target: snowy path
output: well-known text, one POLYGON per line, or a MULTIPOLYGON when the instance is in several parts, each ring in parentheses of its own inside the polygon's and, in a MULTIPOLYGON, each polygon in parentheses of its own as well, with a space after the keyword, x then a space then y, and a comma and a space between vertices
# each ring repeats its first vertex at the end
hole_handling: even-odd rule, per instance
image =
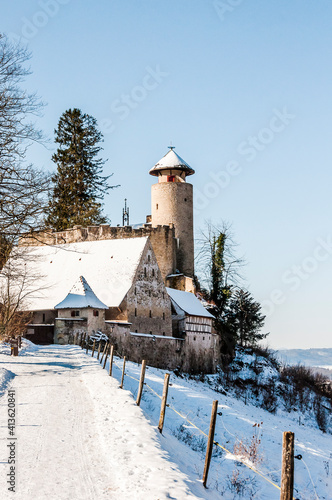
POLYGON ((150 426, 127 392, 118 389, 118 382, 109 376, 94 359, 85 355, 81 349, 75 346, 47 346, 13 359, 0 353, 0 366, 16 374, 10 386, 16 388, 17 408, 17 491, 15 495, 7 491, 6 476, 8 471, 7 456, 7 403, 6 394, 0 399, 1 477, 0 486, 1 498, 14 498, 18 500, 66 500, 120 499, 124 498, 154 500, 170 498, 179 499, 200 498, 190 493, 189 480, 169 459, 160 448, 155 430, 150 426))

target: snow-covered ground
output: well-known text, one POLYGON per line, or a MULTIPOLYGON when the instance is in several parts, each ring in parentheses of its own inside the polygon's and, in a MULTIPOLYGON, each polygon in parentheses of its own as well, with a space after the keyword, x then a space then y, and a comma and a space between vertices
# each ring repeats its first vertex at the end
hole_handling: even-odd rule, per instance
MULTIPOLYGON (((137 391, 140 366, 134 363, 127 363, 124 390, 118 389, 123 361, 115 357, 112 378, 100 365, 98 361, 75 346, 46 346, 32 351, 28 348, 17 358, 10 358, 5 354, 0 354, 1 367, 6 368, 5 382, 16 389, 17 401, 18 492, 14 498, 27 500, 48 498, 65 499, 162 499, 171 498, 179 500, 190 498, 209 499, 230 499, 237 498, 267 500, 279 499, 280 491, 271 483, 280 484, 282 432, 288 430, 295 432, 296 443, 295 454, 301 454, 304 458, 295 462, 295 497, 304 500, 332 498, 332 437, 316 429, 314 425, 303 426, 296 415, 279 412, 275 415, 213 390, 216 377, 212 376, 205 383, 177 377, 172 373, 163 436, 156 431, 165 371, 148 367, 141 408, 136 407, 134 400, 137 391), (212 403, 216 398, 219 404, 215 440, 230 453, 215 445, 208 482, 208 490, 204 489, 201 482, 205 456, 206 438, 197 428, 208 433, 212 403), (239 453, 240 448, 251 443, 253 436, 258 444, 255 465, 239 453), (258 471, 247 468, 243 461, 258 471)), ((4 394, 0 401, 1 421, 1 492, 6 491, 5 478, 8 469, 6 447, 7 435, 6 420, 7 400, 4 394)))
POLYGON ((319 367, 327 368, 328 369, 332 369, 332 348, 313 348, 311 349, 287 349, 276 351, 276 353, 281 360, 289 364, 302 364, 306 366, 319 367))
POLYGON ((16 493, 8 492, 7 475, 10 469, 7 460, 9 453, 8 443, 12 442, 7 427, 8 409, 6 393, 0 400, 0 435, 1 451, 0 485, 1 499, 14 498, 18 500, 50 500, 139 499, 159 500, 168 498, 189 499, 201 498, 191 493, 191 480, 182 473, 166 452, 161 449, 156 431, 146 420, 141 409, 136 406, 130 392, 119 390, 116 379, 109 377, 107 371, 102 369, 99 362, 84 354, 80 348, 75 346, 53 346, 40 347, 35 351, 26 350, 18 358, 11 358, 4 354, 0 354, 1 367, 5 367, 5 377, 8 383, 7 372, 15 374, 8 387, 14 388, 16 395, 16 474, 17 478, 16 493))

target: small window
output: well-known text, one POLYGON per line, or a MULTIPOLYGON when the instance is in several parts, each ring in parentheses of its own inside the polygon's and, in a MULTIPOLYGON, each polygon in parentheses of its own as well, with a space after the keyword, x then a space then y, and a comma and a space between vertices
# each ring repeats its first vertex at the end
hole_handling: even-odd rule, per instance
POLYGON ((203 335, 203 340, 204 342, 205 338, 203 335))
POLYGON ((137 308, 135 308, 135 317, 137 317, 137 308))
POLYGON ((165 336, 165 332, 163 332, 163 336, 165 336))
POLYGON ((138 333, 138 330, 136 328, 135 333, 138 333))
POLYGON ((80 316, 80 311, 77 311, 76 309, 75 314, 76 317, 80 316))
POLYGON ((46 320, 46 316, 45 313, 43 313, 43 317, 42 321, 44 324, 46 320))
POLYGON ((144 275, 146 278, 147 274, 147 270, 145 266, 144 271, 144 275))
POLYGON ((150 262, 151 258, 150 254, 149 256, 148 254, 148 262, 150 262))
POLYGON ((137 290, 135 286, 134 293, 136 296, 137 294, 137 290))
POLYGON ((152 335, 152 331, 150 331, 151 336, 152 335))
POLYGON ((152 277, 155 277, 155 271, 156 270, 152 269, 152 277))
POLYGON ((156 205, 156 210, 158 210, 159 209, 159 205, 157 203, 156 205))
POLYGON ((149 297, 151 297, 151 290, 149 290, 149 291, 148 294, 149 292, 149 297))
POLYGON ((165 312, 163 312, 163 320, 165 320, 165 312))
POLYGON ((187 198, 185 198, 184 201, 187 202, 187 198))
POLYGON ((175 177, 174 175, 171 175, 167 176, 167 182, 175 182, 175 177))
POLYGON ((98 317, 99 315, 99 311, 98 310, 94 310, 93 312, 93 316, 98 317))
POLYGON ((193 340, 196 341, 196 337, 194 337, 193 340))
POLYGON ((75 317, 75 311, 71 311, 71 317, 75 317))
POLYGON ((149 317, 152 318, 152 312, 150 309, 149 313, 149 317))

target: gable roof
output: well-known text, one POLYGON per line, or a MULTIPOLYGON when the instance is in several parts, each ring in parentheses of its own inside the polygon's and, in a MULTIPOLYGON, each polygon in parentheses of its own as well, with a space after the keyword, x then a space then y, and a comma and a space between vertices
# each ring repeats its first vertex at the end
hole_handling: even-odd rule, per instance
POLYGON ((187 314, 191 316, 196 316, 209 318, 214 319, 214 317, 211 313, 206 310, 199 300, 193 293, 176 290, 177 289, 166 288, 167 291, 172 301, 183 311, 187 314))
POLYGON ((85 279, 84 276, 80 276, 69 292, 65 299, 54 307, 55 309, 80 308, 85 308, 90 307, 98 309, 108 309, 108 307, 100 301, 91 288, 85 279))
POLYGON ((178 169, 186 172, 187 176, 195 174, 195 172, 176 152, 172 149, 169 150, 159 162, 157 162, 155 166, 149 171, 150 175, 158 176, 159 172, 170 169, 178 169))
POLYGON ((26 270, 28 274, 38 276, 33 285, 33 291, 29 295, 26 308, 33 311, 53 309, 55 305, 60 303, 66 295, 73 284, 80 276, 84 276, 99 299, 109 307, 118 307, 131 287, 145 248, 148 243, 148 237, 82 242, 52 246, 36 246, 26 247, 26 253, 28 257, 26 263, 26 270))

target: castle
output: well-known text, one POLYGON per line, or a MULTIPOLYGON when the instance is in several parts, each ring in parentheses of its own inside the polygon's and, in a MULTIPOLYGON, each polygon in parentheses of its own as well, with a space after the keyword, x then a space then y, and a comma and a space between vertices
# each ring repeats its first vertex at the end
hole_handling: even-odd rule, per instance
POLYGON ((78 226, 59 232, 45 232, 26 236, 20 240, 20 246, 28 256, 26 260, 29 272, 35 276, 34 287, 37 292, 31 289, 26 309, 33 312, 33 318, 28 327, 27 336, 36 342, 71 343, 75 333, 102 331, 108 334, 121 354, 134 361, 140 362, 142 358, 154 366, 171 369, 179 368, 185 371, 214 372, 218 359, 218 337, 213 332, 213 317, 203 306, 194 293, 194 258, 193 187, 186 179, 196 172, 171 147, 167 154, 148 172, 159 181, 152 185, 151 202, 151 213, 144 224, 132 226, 114 227, 106 225, 84 227, 78 226))

